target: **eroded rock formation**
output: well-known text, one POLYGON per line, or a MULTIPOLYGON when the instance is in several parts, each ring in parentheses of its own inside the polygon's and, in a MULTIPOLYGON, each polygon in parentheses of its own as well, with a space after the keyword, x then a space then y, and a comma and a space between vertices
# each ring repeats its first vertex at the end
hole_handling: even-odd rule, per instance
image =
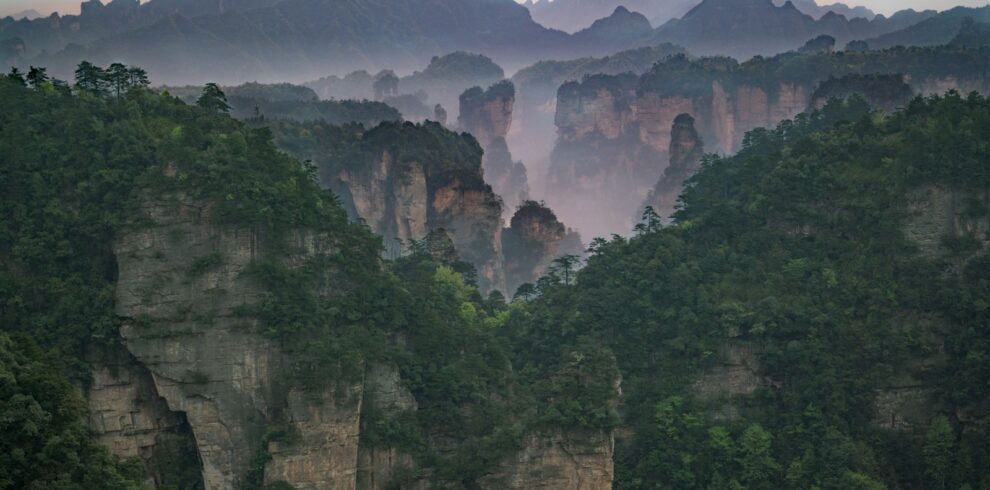
POLYGON ((699 168, 704 152, 703 144, 694 126, 694 119, 688 114, 681 114, 675 119, 671 132, 671 138, 669 152, 670 162, 663 175, 645 201, 643 207, 652 206, 657 214, 666 222, 670 222, 685 181, 691 177, 699 168))
POLYGON ((460 102, 458 122, 461 129, 470 133, 476 138, 485 152, 483 163, 486 180, 503 199, 506 209, 513 209, 529 197, 529 188, 525 166, 520 162, 514 161, 506 142, 506 137, 512 124, 513 108, 515 101, 515 90, 512 82, 506 80, 493 85, 486 90, 476 87, 467 90, 460 97, 460 102))
MULTIPOLYGON (((627 75, 585 77, 584 81, 565 83, 558 91, 555 120, 558 134, 547 179, 547 200, 565 222, 576 224, 585 236, 606 236, 611 233, 629 233, 638 209, 666 167, 674 118, 683 113, 694 118, 696 131, 711 152, 729 154, 741 148, 745 134, 753 129, 771 127, 820 104, 824 97, 861 94, 880 108, 901 105, 908 95, 943 93, 948 90, 990 92, 990 80, 977 66, 970 75, 952 75, 939 65, 921 69, 900 58, 888 60, 890 65, 925 73, 921 75, 890 76, 849 74, 847 68, 835 68, 835 76, 840 78, 829 81, 827 71, 797 76, 766 77, 768 83, 759 82, 747 67, 723 58, 690 61, 683 57, 674 57, 641 76, 627 75), (908 85, 910 94, 905 93, 899 79, 908 85)), ((831 57, 853 56, 847 53, 815 55, 823 62, 831 62, 831 57)))
MULTIPOLYGON (((325 391, 301 391, 286 381, 290 377, 291 355, 275 340, 258 332, 255 318, 242 312, 265 297, 265 291, 249 271, 255 260, 279 256, 291 267, 306 265, 309 258, 331 252, 329 237, 302 229, 289 233, 285 247, 272 248, 258 230, 219 223, 210 202, 179 193, 144 198, 132 229, 116 239, 114 250, 118 263, 117 312, 124 320, 121 352, 100 357, 91 384, 84 390, 92 411, 91 425, 100 439, 116 455, 143 459, 157 486, 177 483, 155 472, 169 464, 179 465, 210 490, 239 489, 263 473, 265 482, 282 481, 299 490, 357 489, 370 490, 389 488, 400 474, 418 474, 414 487, 429 488, 429 474, 408 473, 417 465, 412 455, 363 437, 367 415, 375 420, 417 410, 417 400, 404 384, 396 366, 378 362, 358 367, 359 379, 330 380, 325 391), (273 436, 273 427, 296 434, 290 442, 273 436)), ((612 479, 612 434, 552 431, 527 436, 519 452, 507 457, 480 486, 486 488, 608 489, 612 479)), ((456 188, 439 192, 440 210, 471 204, 456 188)), ((330 295, 335 285, 330 271, 324 285, 330 295)))
POLYGON ((384 239, 387 254, 391 257, 398 257, 412 240, 421 240, 433 229, 444 228, 451 237, 460 257, 477 268, 480 288, 485 291, 505 288, 501 241, 502 221, 502 202, 485 183, 481 167, 481 149, 470 139, 445 131, 436 123, 426 123, 418 127, 409 124, 383 125, 361 136, 361 151, 349 161, 341 165, 321 169, 321 182, 341 197, 341 202, 352 218, 361 220, 384 239), (416 143, 429 147, 413 155, 392 151, 396 138, 419 138, 416 143))
POLYGON ((565 226, 559 221, 553 211, 537 202, 527 201, 517 209, 510 222, 511 226, 503 231, 503 245, 505 257, 507 292, 510 296, 521 284, 534 282, 543 275, 551 261, 557 256, 566 234, 565 226))

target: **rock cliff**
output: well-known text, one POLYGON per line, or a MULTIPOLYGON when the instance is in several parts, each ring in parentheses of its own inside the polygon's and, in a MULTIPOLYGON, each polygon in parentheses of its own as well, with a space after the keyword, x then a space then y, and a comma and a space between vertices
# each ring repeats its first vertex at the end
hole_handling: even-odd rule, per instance
MULTIPOLYGON (((482 151, 472 138, 445 130, 437 123, 428 122, 420 125, 408 123, 386 123, 367 131, 348 135, 354 139, 345 147, 319 148, 314 156, 318 166, 322 185, 335 193, 351 217, 363 221, 377 234, 384 238, 387 256, 398 257, 413 240, 422 240, 431 230, 442 228, 449 233, 461 258, 473 264, 479 272, 479 285, 483 291, 505 288, 501 239, 503 205, 498 197, 485 182, 482 171, 482 151)), ((338 140, 324 136, 323 141, 338 140)))
POLYGON ((496 193, 502 197, 507 211, 513 209, 520 203, 529 197, 529 188, 525 166, 520 162, 514 161, 506 141, 512 122, 515 99, 515 89, 513 83, 506 80, 493 85, 486 90, 476 87, 467 90, 460 97, 458 124, 462 130, 472 134, 478 141, 485 153, 483 160, 486 181, 491 184, 496 193))
MULTIPOLYGON (((208 490, 251 488, 263 477, 264 482, 282 481, 298 489, 384 489, 415 474, 413 488, 429 488, 429 474, 416 473, 417 462, 411 454, 364 437, 371 421, 416 411, 418 403, 393 365, 381 362, 351 366, 360 376, 332 381, 320 392, 302 391, 287 381, 293 376, 293 354, 272 337, 259 333, 257 320, 243 310, 266 299, 266 293, 251 271, 254 261, 279 256, 294 268, 333 251, 329 237, 305 230, 291 232, 282 247, 274 247, 259 230, 222 224, 209 201, 178 193, 144 198, 133 229, 117 238, 114 249, 118 264, 117 313, 125 319, 120 350, 95 359, 96 370, 85 392, 91 411, 91 426, 113 454, 143 459, 155 486, 200 483, 208 490)), ((527 435, 518 452, 506 457, 480 485, 484 488, 610 489, 613 471, 611 434, 553 431, 527 435)), ((439 209, 449 211, 472 203, 453 187, 438 193, 439 209)), ((333 272, 326 271, 322 295, 330 295, 336 287, 333 272)))
POLYGON ((689 114, 681 114, 675 120, 670 134, 671 138, 669 151, 670 161, 663 175, 649 195, 642 207, 651 206, 660 217, 667 222, 671 221, 679 197, 685 181, 691 177, 699 168, 704 152, 703 144, 694 126, 694 120, 689 114))
POLYGON ((503 245, 505 256, 507 294, 512 295, 521 284, 534 282, 541 277, 552 260, 559 254, 561 246, 566 234, 565 226, 559 221, 553 211, 534 201, 527 201, 517 209, 510 222, 511 226, 503 231, 503 245))
POLYGON ((682 113, 693 117, 697 133, 711 151, 728 154, 742 147, 745 134, 754 129, 771 127, 818 105, 826 97, 859 94, 885 110, 903 104, 910 96, 943 93, 948 90, 990 92, 990 83, 981 51, 945 51, 935 47, 922 53, 910 52, 821 53, 810 55, 788 54, 769 59, 755 59, 742 65, 725 58, 705 58, 693 61, 678 55, 656 65, 652 70, 638 77, 630 74, 610 76, 598 75, 562 85, 558 91, 555 120, 558 135, 547 178, 547 200, 566 222, 576 224, 586 237, 629 232, 636 211, 666 167, 674 119, 682 113), (804 64, 807 69, 797 74, 794 64, 804 64), (898 71, 904 75, 884 75, 898 71), (868 70, 890 70, 877 73, 868 70))

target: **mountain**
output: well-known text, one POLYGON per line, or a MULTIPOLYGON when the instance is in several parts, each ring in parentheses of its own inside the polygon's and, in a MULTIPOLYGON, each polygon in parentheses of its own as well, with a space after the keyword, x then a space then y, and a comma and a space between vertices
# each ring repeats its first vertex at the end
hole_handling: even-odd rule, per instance
POLYGON ((587 28, 576 32, 573 36, 574 40, 583 45, 590 46, 597 46, 602 54, 613 53, 618 50, 641 46, 644 39, 649 39, 653 33, 653 29, 646 17, 638 12, 632 12, 620 5, 607 17, 597 20, 587 28))
POLYGON ((937 14, 926 20, 907 26, 903 29, 867 40, 870 47, 876 49, 882 49, 895 46, 929 46, 946 44, 953 40, 960 31, 967 18, 979 22, 990 22, 990 6, 978 8, 957 7, 937 14))
MULTIPOLYGON (((817 19, 830 12, 843 16, 849 19, 860 17, 871 21, 876 15, 874 12, 867 8, 861 6, 851 7, 843 3, 836 3, 828 5, 820 5, 814 0, 791 0, 800 11, 817 19)), ((775 0, 776 5, 781 6, 785 4, 788 0, 775 0)))
POLYGON ((569 32, 576 32, 589 26, 596 20, 609 16, 617 8, 621 7, 643 14, 655 26, 681 16, 697 3, 697 0, 528 0, 522 4, 531 11, 534 20, 545 26, 569 32))
POLYGON ((23 20, 21 19, 33 20, 42 17, 42 14, 33 9, 27 10, 15 13, 7 16, 15 20, 23 20))
MULTIPOLYGON (((269 130, 251 127, 217 111, 185 104, 171 95, 136 87, 119 96, 72 92, 55 83, 28 88, 14 77, 0 75, 1 199, 0 246, 0 408, 0 452, 0 470, 7 488, 135 489, 424 488, 547 488, 607 488, 613 478, 615 400, 619 384, 614 358, 587 347, 559 351, 552 356, 581 360, 539 379, 532 379, 497 328, 510 314, 503 294, 482 295, 473 283, 484 278, 455 247, 487 238, 496 253, 501 233, 500 202, 482 180, 480 147, 470 135, 454 133, 435 124, 385 123, 375 129, 283 120, 269 130), (383 260, 384 242, 368 225, 416 226, 405 256, 383 260), (348 219, 348 205, 410 221, 356 223, 348 219), (351 178, 353 194, 326 192, 314 176, 351 178), (307 166, 275 148, 279 138, 300 153, 316 152, 307 166)), ((297 99, 305 92, 290 88, 249 86, 241 93, 297 99)))
POLYGON ((971 47, 984 46, 990 46, 990 23, 972 21, 972 19, 967 19, 963 24, 958 34, 949 44, 953 46, 971 47))
POLYGON ((17 22, 10 19, 0 19, 0 38, 18 36, 27 42, 27 56, 34 56, 44 51, 57 52, 70 43, 85 44, 97 39, 150 25, 173 15, 190 16, 225 13, 274 5, 282 0, 152 0, 142 4, 137 0, 112 0, 106 4, 99 0, 86 0, 81 3, 80 15, 61 16, 57 14, 27 22, 17 22))
MULTIPOLYGON (((990 48, 939 47, 903 48, 882 51, 786 53, 770 58, 754 58, 741 64, 724 57, 693 59, 683 56, 670 57, 643 74, 594 75, 562 85, 557 93, 554 118, 557 140, 550 157, 544 197, 562 221, 578 229, 584 237, 607 236, 630 231, 644 201, 671 162, 672 129, 681 114, 692 116, 694 129, 709 152, 731 154, 746 146, 745 135, 751 131, 770 127, 820 105, 822 97, 860 95, 877 107, 900 108, 911 95, 941 94, 952 88, 962 93, 990 93, 990 48)), ((669 192, 662 208, 669 213, 672 205, 669 192)), ((683 177, 684 171, 675 171, 675 179, 683 177)))
POLYGON ((47 64, 53 73, 68 78, 75 63, 84 58, 103 64, 119 59, 144 66, 158 83, 198 83, 208 80, 227 82, 308 79, 356 69, 382 69, 409 70, 425 65, 434 56, 461 50, 483 53, 503 63, 529 63, 536 59, 566 56, 576 50, 567 34, 545 28, 532 20, 527 10, 511 0, 283 0, 242 0, 231 7, 225 2, 202 4, 176 0, 153 0, 140 6, 136 0, 115 0, 106 6, 90 1, 79 16, 35 21, 24 25, 7 22, 0 24, 0 38, 20 37, 27 46, 24 64, 47 64))
MULTIPOLYGON (((633 236, 593 241, 585 267, 569 279, 560 265, 512 324, 521 335, 517 348, 540 349, 582 341, 610 348, 622 373, 622 430, 615 456, 617 481, 635 488, 711 489, 715 488, 786 489, 978 488, 990 477, 990 394, 989 333, 990 218, 990 146, 983 143, 990 128, 990 100, 952 94, 913 102, 902 111, 888 116, 872 113, 862 99, 835 102, 775 127, 749 133, 745 147, 733 157, 709 157, 687 187, 674 226, 662 226, 656 218, 643 220, 633 236)), ((547 369, 561 365, 547 353, 547 369)))
POLYGON ((721 54, 743 59, 759 54, 764 55, 777 53, 797 48, 810 39, 825 34, 836 38, 840 44, 857 39, 862 39, 888 33, 905 27, 905 22, 914 23, 934 15, 935 12, 904 12, 889 18, 878 16, 871 20, 860 18, 849 19, 834 12, 828 12, 818 19, 804 13, 790 1, 778 7, 770 0, 705 0, 681 18, 658 28, 656 40, 683 45, 694 54, 721 54))

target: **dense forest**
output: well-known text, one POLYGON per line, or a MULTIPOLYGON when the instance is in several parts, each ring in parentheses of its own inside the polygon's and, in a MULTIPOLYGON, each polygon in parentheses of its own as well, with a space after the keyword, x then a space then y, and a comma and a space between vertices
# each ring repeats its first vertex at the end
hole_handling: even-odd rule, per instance
MULTIPOLYGON (((393 414, 362 406, 362 439, 411 455, 415 466, 393 477, 396 487, 425 481, 442 488, 475 488, 532 433, 544 431, 616 432, 616 488, 985 488, 990 459, 985 407, 990 399, 990 258, 986 249, 990 177, 990 100, 976 94, 918 98, 891 116, 875 111, 861 98, 834 99, 820 110, 748 134, 738 155, 708 158, 688 183, 673 224, 665 227, 649 208, 632 236, 593 240, 585 264, 574 254, 557 258, 538 282, 521 286, 513 298, 478 293, 473 268, 461 260, 444 232, 431 233, 395 260, 382 260, 382 239, 348 218, 335 195, 319 187, 318 167, 363 163, 370 148, 389 146, 401 162, 460 152, 468 156, 435 163, 436 176, 463 172, 466 186, 485 186, 483 176, 456 165, 481 158, 477 142, 433 124, 385 122, 374 128, 328 122, 231 118, 231 102, 218 85, 207 85, 192 104, 150 89, 143 70, 118 64, 105 69, 84 62, 71 86, 37 69, 0 78, 0 272, 0 488, 138 488, 145 477, 138 461, 119 461, 98 444, 86 425, 86 407, 77 389, 90 381, 89 351, 119 343, 123 323, 155 330, 149 319, 119 317, 115 311, 116 239, 144 226, 137 211, 148 196, 188 195, 210 203, 217 222, 255 230, 271 252, 254 259, 247 276, 265 292, 260 302, 240 308, 245 330, 275 341, 293 362, 285 385, 311 393, 353 380, 363 363, 394 363, 418 408, 393 414), (884 421, 877 402, 900 386, 921 387, 916 417, 884 421), (290 237, 301 228, 327 238, 331 251, 294 265, 290 237), (955 204, 946 218, 924 204, 939 196, 955 204), (718 376, 726 365, 745 365, 745 373, 726 381, 718 376)), ((242 486, 262 488, 269 442, 291 444, 295 434, 273 418, 242 486)), ((222 257, 210 255, 190 260, 188 278, 216 269, 222 257)), ((182 489, 197 486, 178 468, 171 468, 182 489)))
MULTIPOLYGON (((618 444, 616 486, 623 488, 984 488, 990 453, 985 425, 988 336, 986 226, 962 227, 923 251, 909 237, 915 215, 909 196, 926 189, 948 189, 962 197, 964 220, 986 223, 989 176, 990 101, 980 96, 949 95, 917 100, 889 118, 873 112, 862 98, 838 101, 772 129, 751 131, 737 156, 708 158, 685 190, 675 224, 665 228, 649 209, 633 238, 595 239, 586 267, 571 279, 553 273, 535 287, 540 299, 516 304, 504 328, 523 341, 514 350, 544 361, 530 368, 554 367, 554 355, 540 355, 539 349, 580 341, 609 347, 615 354, 623 377, 623 423, 632 435, 618 444), (886 386, 896 386, 905 377, 910 385, 932 387, 921 418, 909 426, 892 428, 877 418, 876 404, 886 386), (710 396, 703 373, 728 360, 755 367, 748 395, 727 400, 710 396)), ((717 390, 732 394, 734 382, 725 379, 717 390)))
MULTIPOLYGON (((335 197, 318 186, 315 166, 294 160, 277 150, 268 127, 252 128, 230 117, 225 94, 215 85, 207 85, 195 105, 149 90, 140 70, 119 65, 106 70, 82 64, 74 86, 47 77, 41 69, 24 76, 15 72, 0 79, 2 126, 0 185, 5 195, 0 233, 0 308, 4 419, 0 483, 6 488, 130 488, 142 479, 131 463, 116 462, 93 439, 85 424, 85 406, 70 383, 85 386, 89 376, 86 352, 116 342, 123 321, 155 329, 146 319, 117 317, 114 307, 116 269, 113 245, 118 235, 148 225, 135 219, 140 202, 149 195, 186 194, 215 203, 219 222, 258 229, 273 250, 284 250, 292 230, 303 228, 328 235, 336 252, 315 258, 302 269, 290 266, 278 253, 257 258, 249 277, 267 292, 261 304, 245 306, 241 312, 258 335, 277 340, 294 361, 293 376, 284 383, 311 392, 355 377, 354 366, 380 359, 397 365, 419 409, 390 417, 367 412, 363 438, 413 454, 420 472, 405 476, 415 480, 424 474, 452 486, 470 486, 519 445, 526 432, 562 422, 599 427, 613 382, 589 386, 577 382, 583 368, 565 367, 548 380, 518 375, 510 369, 509 343, 497 334, 508 307, 499 293, 483 299, 473 284, 474 269, 460 260, 442 232, 413 244, 411 253, 392 263, 381 261, 382 241, 363 225, 350 223, 335 197), (336 282, 344 285, 330 297, 320 293, 323 269, 332 270, 336 282), (563 404, 586 392, 586 404, 557 409, 563 404), (440 453, 432 441, 439 437, 452 442, 440 453), (51 469, 38 464, 53 460, 51 469)), ((418 141, 402 142, 402 136, 431 135, 481 155, 474 142, 433 126, 424 130, 388 122, 363 138, 398 138, 394 144, 416 152, 418 141)), ((325 136, 344 152, 360 155, 360 133, 328 126, 325 136)), ((188 275, 193 278, 219 266, 220 256, 210 255, 191 260, 188 275)), ((261 486, 264 456, 244 481, 247 488, 261 486)), ((275 420, 263 441, 289 438, 275 420)), ((286 122, 280 133, 307 128, 286 122)))

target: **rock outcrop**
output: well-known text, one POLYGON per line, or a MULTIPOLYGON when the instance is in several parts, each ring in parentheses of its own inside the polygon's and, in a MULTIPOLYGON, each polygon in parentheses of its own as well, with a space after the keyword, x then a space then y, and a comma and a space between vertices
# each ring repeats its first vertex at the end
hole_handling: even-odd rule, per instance
POLYGON ((480 287, 485 292, 505 288, 501 241, 502 221, 502 203, 485 182, 481 166, 481 150, 472 138, 448 132, 437 123, 428 122, 421 125, 386 123, 361 135, 356 146, 360 148, 350 160, 321 169, 321 183, 340 197, 341 203, 352 218, 364 221, 377 234, 383 236, 387 255, 394 258, 400 255, 412 240, 421 240, 433 229, 444 228, 450 235, 461 258, 477 267, 480 287), (396 142, 404 138, 415 139, 421 150, 413 154, 400 150, 396 142))
POLYGON ((523 449, 512 458, 502 462, 495 472, 480 484, 484 490, 508 489, 587 490, 611 490, 614 473, 613 457, 615 442, 612 434, 598 431, 571 431, 567 432, 551 432, 532 434, 523 442, 523 449))
POLYGON ((511 81, 506 80, 493 85, 486 90, 476 87, 467 90, 460 97, 458 123, 461 129, 470 133, 476 138, 485 152, 483 163, 486 180, 503 199, 506 211, 514 208, 529 197, 529 188, 525 166, 520 162, 514 161, 505 140, 511 126, 515 99, 515 88, 511 81))
POLYGON ((151 372, 132 357, 123 346, 114 346, 90 353, 88 360, 93 367, 91 378, 82 391, 89 408, 89 425, 102 445, 121 458, 137 458, 148 468, 149 483, 157 487, 168 485, 180 487, 201 482, 201 467, 192 432, 184 413, 170 410, 166 399, 160 396, 151 372))
POLYGON ((915 94, 901 75, 847 75, 836 78, 831 78, 821 83, 812 95, 812 107, 821 109, 831 98, 846 98, 855 94, 863 97, 873 106, 881 109, 887 113, 891 113, 907 104, 915 94))
MULTIPOLYGON (((276 343, 254 332, 252 319, 237 313, 239 308, 257 303, 265 292, 246 272, 253 259, 273 254, 256 231, 217 224, 211 215, 211 204, 181 195, 147 199, 141 206, 139 220, 148 224, 118 238, 114 248, 118 261, 117 313, 127 321, 120 331, 128 351, 149 371, 156 391, 172 411, 183 413, 193 433, 202 467, 202 478, 207 490, 241 488, 257 453, 271 452, 266 478, 286 481, 300 488, 353 488, 356 464, 361 391, 358 384, 343 391, 349 396, 341 399, 333 389, 312 398, 285 387, 287 361, 276 343), (303 434, 302 443, 288 448, 262 446, 268 425, 278 422, 294 425, 303 434), (193 270, 196 263, 210 263, 208 270, 193 270)), ((306 257, 328 252, 326 238, 301 230, 289 237, 291 248, 303 252, 289 260, 297 264, 306 257)))
POLYGON ((551 261, 557 256, 566 234, 565 226, 559 221, 553 211, 539 203, 532 201, 527 201, 517 209, 510 222, 511 226, 503 231, 503 246, 505 258, 507 293, 511 295, 521 284, 534 282, 543 275, 551 261))
POLYGON ((670 162, 663 175, 649 195, 642 207, 651 206, 660 217, 667 222, 671 221, 677 201, 683 189, 684 182, 692 176, 699 168, 704 152, 703 144, 694 126, 694 119, 688 114, 681 114, 675 119, 671 132, 671 139, 669 151, 670 162))
MULTIPOLYGON (((916 57, 899 53, 825 53, 808 56, 808 63, 832 64, 816 72, 773 76, 753 74, 754 66, 736 64, 732 59, 712 58, 695 61, 676 55, 639 77, 630 74, 586 77, 583 81, 565 83, 558 91, 555 120, 558 135, 547 178, 547 200, 565 222, 576 224, 584 236, 606 236, 612 233, 627 233, 632 227, 632 218, 666 167, 674 119, 682 113, 694 118, 696 131, 710 151, 727 154, 741 148, 745 134, 753 129, 771 127, 819 105, 827 97, 860 94, 882 109, 895 107, 914 95, 942 93, 948 90, 990 92, 990 78, 982 65, 970 66, 968 54, 943 53, 939 58, 956 57, 968 74, 954 74, 942 64, 918 65, 916 57), (849 67, 855 57, 886 56, 884 69, 904 69, 904 76, 854 72, 849 67)), ((787 54, 763 62, 762 70, 784 70, 787 54)), ((861 65, 870 66, 866 58, 861 65)))
MULTIPOLYGON (((124 320, 120 351, 97 358, 93 381, 83 390, 92 411, 91 425, 102 442, 116 455, 143 459, 156 486, 189 483, 190 476, 209 490, 239 489, 259 482, 284 482, 300 490, 352 489, 380 490, 411 474, 416 488, 428 488, 429 474, 416 473, 414 456, 363 437, 368 422, 417 410, 417 400, 403 382, 396 366, 381 362, 357 366, 358 379, 328 380, 326 390, 302 391, 287 381, 291 377, 292 359, 280 343, 258 331, 257 319, 242 312, 265 298, 266 291, 250 270, 257 259, 278 257, 290 267, 298 267, 323 254, 332 253, 330 237, 303 229, 289 232, 282 247, 273 247, 259 230, 220 223, 210 202, 178 192, 144 199, 131 229, 118 237, 113 248, 118 261, 117 312, 124 320)), ((610 489, 612 477, 612 439, 609 433, 550 432, 528 435, 520 451, 498 465, 482 488, 610 489)), ((455 186, 437 191, 435 209, 457 215, 478 203, 455 186)), ((320 295, 328 302, 334 286, 333 272, 326 271, 320 295)))

